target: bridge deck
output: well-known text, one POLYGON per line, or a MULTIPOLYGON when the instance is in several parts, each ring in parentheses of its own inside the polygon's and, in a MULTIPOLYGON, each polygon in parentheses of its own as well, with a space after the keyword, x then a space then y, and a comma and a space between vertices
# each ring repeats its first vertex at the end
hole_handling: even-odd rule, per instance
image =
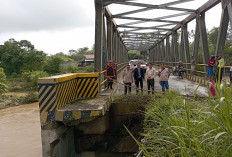
MULTIPOLYGON (((56 113, 55 120, 57 121, 68 122, 76 120, 84 119, 102 116, 105 115, 106 111, 110 110, 109 109, 112 98, 112 96, 116 93, 118 88, 121 85, 118 83, 114 83, 113 86, 113 90, 111 89, 106 89, 102 92, 100 93, 98 97, 89 99, 79 100, 71 104, 67 104, 67 105, 57 110, 56 113)), ((121 72, 118 76, 119 83, 120 82, 122 82, 121 77, 122 79, 121 72)))
MULTIPOLYGON (((124 85, 120 82, 122 82, 122 77, 120 73, 118 77, 118 82, 114 84, 114 89, 112 90, 107 89, 100 94, 99 97, 95 98, 82 100, 78 100, 75 102, 71 104, 67 104, 67 105, 61 108, 56 111, 56 118, 55 116, 56 121, 68 122, 83 119, 97 117, 105 115, 106 111, 110 110, 109 109, 112 97, 115 94, 123 94, 124 92, 124 85)), ((169 83, 169 85, 170 89, 178 91, 182 94, 185 95, 193 96, 197 87, 199 83, 188 80, 186 78, 182 79, 180 79, 176 76, 170 76, 169 83)), ((200 86, 197 91, 197 95, 202 96, 206 96, 208 95, 208 91, 206 87, 204 86, 200 86)), ((161 87, 159 83, 159 78, 155 76, 155 92, 161 92, 161 87)), ((147 92, 147 84, 145 80, 144 83, 144 94, 148 93, 147 92)), ((132 93, 136 93, 135 86, 133 82, 132 89, 132 93)), ((199 80, 198 76, 197 79, 199 80)))
MULTIPOLYGON (((80 100, 76 102, 71 104, 67 104, 67 105, 61 108, 56 111, 56 121, 61 121, 65 122, 82 119, 88 118, 101 116, 105 115, 106 111, 109 109, 111 98, 113 94, 116 90, 116 88, 113 90, 106 90, 102 92, 99 96, 100 97, 90 99, 82 100, 80 100)), ((113 86, 116 87, 116 85, 113 86)))

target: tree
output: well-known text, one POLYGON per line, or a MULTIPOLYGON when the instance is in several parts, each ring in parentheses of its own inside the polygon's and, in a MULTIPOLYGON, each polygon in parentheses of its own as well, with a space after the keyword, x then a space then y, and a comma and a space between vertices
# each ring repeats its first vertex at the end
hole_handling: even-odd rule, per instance
POLYGON ((84 55, 76 53, 72 55, 71 58, 76 61, 78 62, 83 60, 85 58, 84 55))
POLYGON ((18 43, 18 42, 13 39, 10 39, 3 44, 5 45, 1 45, 0 48, 0 55, 1 67, 3 67, 8 75, 9 75, 15 72, 16 73, 20 73, 21 68, 23 63, 22 60, 22 54, 23 50, 20 47, 18 43))
POLYGON ((78 53, 83 54, 83 55, 88 53, 89 49, 88 47, 82 47, 84 48, 80 48, 76 51, 78 51, 78 53))
POLYGON ((133 60, 134 58, 134 56, 138 55, 136 54, 136 50, 131 50, 129 51, 128 52, 128 58, 129 60, 133 60))
POLYGON ((7 85, 6 74, 5 76, 4 69, 2 68, 0 68, 0 95, 7 92, 7 87, 8 89, 7 85))
POLYGON ((23 52, 22 56, 23 60, 23 64, 22 69, 25 71, 33 71, 42 70, 45 62, 46 56, 46 54, 42 51, 35 50, 31 50, 28 52, 23 52))
POLYGON ((22 50, 28 51, 33 50, 34 50, 34 45, 30 44, 32 43, 26 40, 20 40, 22 41, 18 42, 18 44, 22 50))
POLYGON ((213 48, 214 51, 216 49, 217 39, 219 30, 218 27, 213 27, 208 33, 208 34, 209 47, 211 47, 213 48))
POLYGON ((48 57, 46 63, 45 61, 44 71, 45 71, 50 74, 55 74, 60 72, 60 65, 62 62, 62 60, 59 56, 55 55, 53 56, 48 57))
POLYGON ((74 59, 70 58, 71 57, 67 55, 62 52, 60 52, 58 53, 53 56, 60 58, 62 62, 72 62, 73 60, 74 59))
POLYGON ((141 55, 136 55, 135 54, 134 59, 143 59, 143 56, 141 55))
POLYGON ((76 51, 78 50, 72 50, 74 49, 67 51, 69 52, 69 56, 71 56, 79 52, 76 51))

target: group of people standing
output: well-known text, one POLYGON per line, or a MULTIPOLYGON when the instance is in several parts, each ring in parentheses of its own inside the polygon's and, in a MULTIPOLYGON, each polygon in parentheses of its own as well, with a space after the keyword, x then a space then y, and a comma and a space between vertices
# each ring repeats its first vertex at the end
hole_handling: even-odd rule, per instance
POLYGON ((225 65, 225 62, 223 57, 221 56, 211 56, 208 62, 207 76, 208 74, 209 78, 209 79, 212 83, 213 79, 215 81, 220 81, 221 83, 222 79, 223 69, 225 65))
MULTIPOLYGON (((146 78, 147 83, 148 93, 149 95, 151 91, 153 95, 154 93, 154 89, 156 72, 154 67, 153 67, 151 63, 148 64, 148 69, 147 67, 146 72, 140 65, 140 63, 138 63, 136 68, 135 69, 131 69, 130 65, 127 65, 126 69, 123 72, 123 76, 122 74, 124 86, 124 94, 131 93, 131 91, 132 83, 135 82, 136 88, 136 93, 139 93, 139 90, 143 93, 143 82, 146 78), (139 89, 139 85, 140 87, 140 89, 139 89)), ((165 68, 165 65, 162 63, 158 72, 158 75, 160 79, 160 85, 162 86, 162 90, 164 93, 165 89, 169 89, 168 80, 170 73, 168 69, 169 68, 165 68)))

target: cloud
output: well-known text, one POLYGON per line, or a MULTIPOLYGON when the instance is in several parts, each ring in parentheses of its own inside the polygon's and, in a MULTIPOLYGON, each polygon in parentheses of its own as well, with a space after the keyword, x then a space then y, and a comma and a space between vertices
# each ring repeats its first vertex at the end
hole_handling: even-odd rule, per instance
POLYGON ((83 7, 83 5, 94 5, 92 0, 87 0, 83 1, 77 0, 0 0, 1 5, 0 6, 0 19, 1 23, 0 26, 0 33, 19 32, 41 31, 60 30, 65 30, 83 27, 92 27, 94 24, 94 19, 92 18, 94 13, 92 10, 90 11, 83 7))

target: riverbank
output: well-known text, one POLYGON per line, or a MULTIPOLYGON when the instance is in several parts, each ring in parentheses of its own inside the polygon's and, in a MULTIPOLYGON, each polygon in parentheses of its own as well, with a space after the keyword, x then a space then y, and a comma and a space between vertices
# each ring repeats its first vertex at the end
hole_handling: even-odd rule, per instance
POLYGON ((170 91, 163 94, 156 94, 151 101, 147 104, 145 112, 144 129, 144 139, 140 146, 146 156, 212 156, 231 156, 232 152, 231 142, 232 140, 232 120, 231 89, 218 87, 216 93, 216 99, 211 98, 197 99, 185 97, 174 91, 170 91))

